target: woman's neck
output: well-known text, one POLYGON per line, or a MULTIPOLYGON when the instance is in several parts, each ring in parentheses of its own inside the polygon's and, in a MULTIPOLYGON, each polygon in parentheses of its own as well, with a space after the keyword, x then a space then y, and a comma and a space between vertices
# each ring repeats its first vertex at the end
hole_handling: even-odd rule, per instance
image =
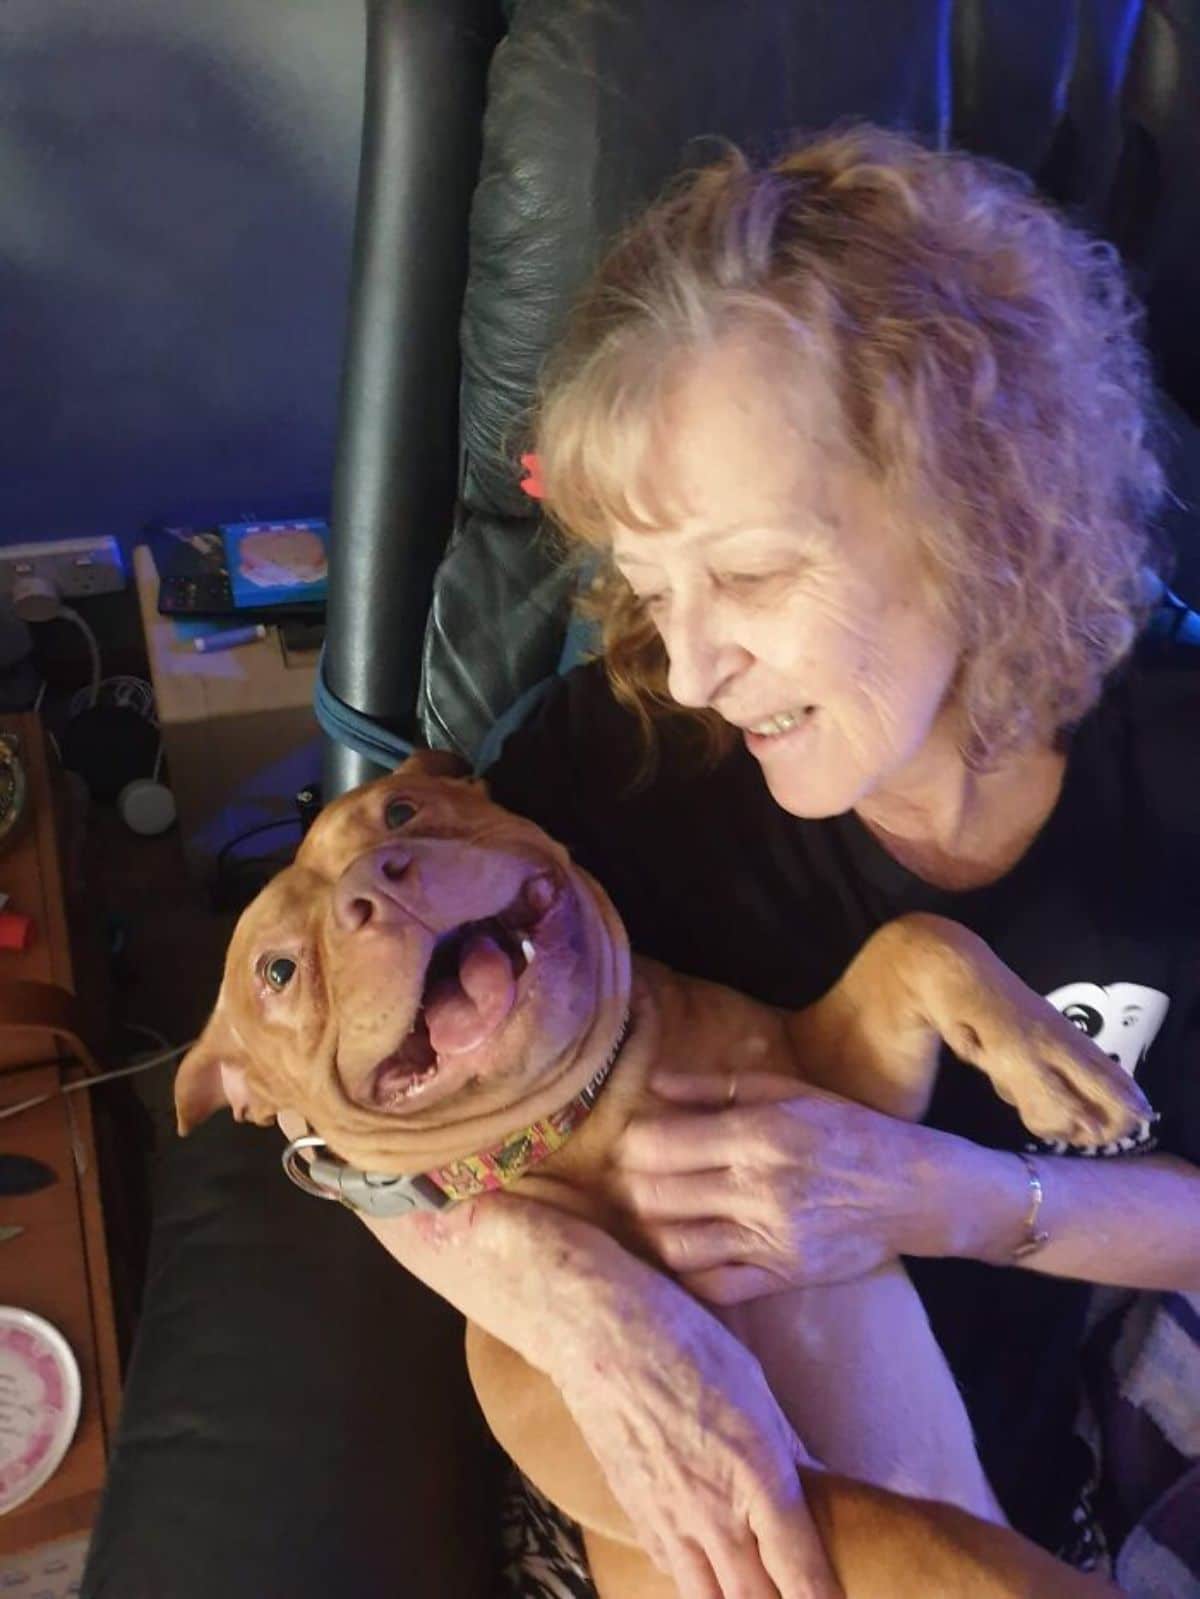
POLYGON ((1055 807, 1061 788, 1066 764, 1064 755, 1043 745, 1020 754, 986 774, 972 771, 964 762, 954 740, 935 731, 914 761, 868 797, 855 809, 859 818, 889 854, 917 876, 937 887, 960 890, 983 886, 1004 876, 1024 855, 1055 807))

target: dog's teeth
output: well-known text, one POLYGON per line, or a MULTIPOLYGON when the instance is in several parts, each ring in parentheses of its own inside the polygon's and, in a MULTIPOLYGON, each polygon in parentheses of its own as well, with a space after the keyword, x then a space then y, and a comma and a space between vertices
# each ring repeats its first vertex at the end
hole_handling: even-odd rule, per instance
POLYGON ((532 963, 535 957, 535 949, 532 941, 527 937, 523 937, 520 941, 520 950, 527 964, 532 963))

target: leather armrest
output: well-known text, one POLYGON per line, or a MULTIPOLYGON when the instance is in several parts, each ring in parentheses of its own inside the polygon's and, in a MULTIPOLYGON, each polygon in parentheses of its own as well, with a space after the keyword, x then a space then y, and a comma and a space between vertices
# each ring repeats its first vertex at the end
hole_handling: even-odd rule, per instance
MULTIPOLYGON (((326 662, 330 687, 343 701, 414 738, 422 643, 436 566, 452 526, 458 467, 459 322, 466 274, 468 213, 479 165, 486 70, 502 25, 496 0, 369 0, 362 158, 334 493, 326 662)), ((365 763, 344 750, 329 750, 326 776, 330 796, 370 775, 365 763)))

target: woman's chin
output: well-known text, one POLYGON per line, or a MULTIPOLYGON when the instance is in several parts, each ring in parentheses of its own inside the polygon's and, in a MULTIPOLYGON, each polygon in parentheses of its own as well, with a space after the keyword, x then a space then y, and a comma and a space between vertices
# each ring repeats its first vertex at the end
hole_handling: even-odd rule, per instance
POLYGON ((809 769, 798 769, 785 761, 775 762, 769 758, 759 760, 769 792, 781 809, 799 819, 817 821, 845 814, 863 797, 866 785, 852 779, 850 774, 818 774, 809 769))

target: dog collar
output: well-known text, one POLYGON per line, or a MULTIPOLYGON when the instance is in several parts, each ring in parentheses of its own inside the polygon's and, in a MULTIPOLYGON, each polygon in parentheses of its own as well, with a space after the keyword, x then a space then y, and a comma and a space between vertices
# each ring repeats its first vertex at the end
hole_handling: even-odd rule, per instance
POLYGON ((396 1216, 416 1210, 440 1210, 466 1199, 512 1186, 526 1171, 562 1147, 592 1109, 628 1037, 632 1020, 628 1011, 606 1060, 582 1090, 557 1111, 532 1123, 485 1150, 423 1173, 400 1176, 362 1171, 329 1154, 316 1153, 308 1161, 302 1152, 327 1150, 326 1140, 314 1133, 290 1141, 282 1156, 283 1170, 293 1183, 315 1197, 338 1201, 358 1213, 376 1217, 396 1216))

